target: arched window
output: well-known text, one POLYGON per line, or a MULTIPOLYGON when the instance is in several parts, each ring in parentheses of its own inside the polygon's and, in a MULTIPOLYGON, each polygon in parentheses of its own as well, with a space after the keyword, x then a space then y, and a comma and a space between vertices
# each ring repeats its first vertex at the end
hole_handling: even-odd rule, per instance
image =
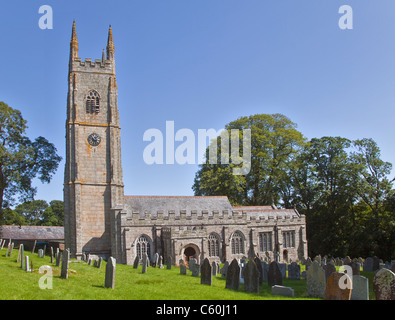
POLYGON ((100 99, 99 94, 95 91, 93 90, 89 92, 86 101, 86 112, 90 114, 95 114, 99 113, 100 109, 100 99))
POLYGON ((219 245, 220 241, 218 236, 215 233, 211 233, 208 238, 208 246, 209 256, 212 257, 219 257, 219 245))
POLYGON ((232 254, 243 254, 245 253, 244 244, 244 236, 240 231, 236 231, 232 234, 231 241, 231 248, 232 254))
POLYGON ((149 258, 151 249, 150 246, 150 242, 147 238, 146 236, 142 235, 137 239, 136 248, 136 253, 140 261, 142 258, 144 253, 146 253, 149 258))

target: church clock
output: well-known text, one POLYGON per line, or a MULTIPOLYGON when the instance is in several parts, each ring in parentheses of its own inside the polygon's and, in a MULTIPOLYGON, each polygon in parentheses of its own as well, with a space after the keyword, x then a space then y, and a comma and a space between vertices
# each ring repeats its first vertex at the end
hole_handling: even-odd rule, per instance
POLYGON ((89 135, 87 139, 89 144, 92 146, 96 147, 100 144, 101 140, 101 138, 98 134, 94 133, 93 133, 89 135))

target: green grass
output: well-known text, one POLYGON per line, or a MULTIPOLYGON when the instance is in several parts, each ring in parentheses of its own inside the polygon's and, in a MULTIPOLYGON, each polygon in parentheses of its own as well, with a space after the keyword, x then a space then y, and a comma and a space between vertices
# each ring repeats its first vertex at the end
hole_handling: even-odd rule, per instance
MULTIPOLYGON (((105 272, 106 263, 103 261, 102 267, 99 269, 80 261, 72 260, 69 266, 68 279, 60 279, 60 268, 50 263, 49 257, 39 258, 36 253, 24 252, 33 263, 33 272, 26 272, 20 268, 20 264, 16 262, 18 252, 15 248, 11 257, 5 257, 6 250, 0 251, 0 290, 3 299, 10 300, 107 300, 115 299, 120 300, 247 300, 285 300, 287 297, 274 296, 270 294, 271 290, 266 282, 261 286, 259 294, 245 293, 242 283, 238 291, 225 289, 225 278, 219 276, 213 277, 212 286, 200 285, 200 278, 192 277, 190 271, 185 275, 180 275, 178 267, 174 267, 170 270, 149 267, 146 274, 141 273, 141 266, 134 270, 132 266, 122 265, 116 265, 116 271, 115 290, 104 288, 105 272), (52 267, 53 277, 53 289, 39 289, 39 280, 43 275, 38 272, 41 265, 48 265, 52 267)), ((295 299, 312 300, 318 300, 306 296, 306 280, 290 280, 284 279, 282 285, 292 287, 295 291, 295 299)))

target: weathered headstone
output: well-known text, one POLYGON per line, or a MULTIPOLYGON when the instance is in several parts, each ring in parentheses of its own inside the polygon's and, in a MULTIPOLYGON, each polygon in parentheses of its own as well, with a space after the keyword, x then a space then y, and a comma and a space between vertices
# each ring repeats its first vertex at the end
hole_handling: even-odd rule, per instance
POLYGON ((271 287, 275 285, 282 285, 282 275, 277 262, 276 261, 272 261, 269 266, 268 277, 268 283, 269 287, 271 287))
POLYGON ((61 278, 67 279, 68 277, 68 271, 70 255, 69 249, 67 249, 63 251, 62 257, 61 274, 61 278))
POLYGON ((388 300, 395 299, 395 296, 392 296, 391 282, 395 282, 394 280, 395 278, 395 274, 391 271, 387 269, 383 268, 383 269, 379 270, 374 277, 373 282, 373 290, 375 294, 376 298, 376 300, 388 300))
POLYGON ((105 278, 105 282, 104 287, 114 289, 115 287, 115 279, 116 263, 116 259, 112 257, 111 256, 108 260, 106 267, 105 278))
POLYGON ((351 300, 369 300, 369 282, 367 278, 360 275, 353 275, 352 280, 352 286, 351 300))
POLYGON ((249 261, 246 265, 244 272, 244 291, 247 292, 259 293, 259 272, 257 267, 254 261, 253 260, 249 260, 249 261))
POLYGON ((325 273, 324 271, 317 261, 314 261, 306 272, 306 284, 307 296, 314 297, 324 298, 325 290, 326 286, 325 273))
POLYGON ((155 253, 153 260, 153 265, 152 265, 154 268, 157 267, 157 266, 159 262, 159 254, 157 253, 155 253))
POLYGON ((142 272, 143 274, 147 272, 147 260, 148 258, 146 253, 144 253, 142 257, 142 272))
POLYGON ((20 244, 18 251, 17 262, 18 263, 20 262, 21 258, 21 254, 23 250, 23 244, 20 244))
POLYGON ((300 271, 301 269, 299 264, 295 262, 292 262, 292 263, 288 265, 288 279, 295 280, 300 280, 300 271))
POLYGON ((38 249, 38 257, 43 258, 44 258, 43 249, 38 249))
POLYGON ((172 260, 171 256, 168 256, 167 259, 166 263, 168 271, 169 270, 170 270, 172 266, 172 260))
POLYGON ((332 273, 336 272, 336 268, 333 264, 327 263, 329 264, 326 264, 323 268, 325 272, 325 279, 327 280, 332 273))
POLYGON ((50 248, 50 261, 53 265, 54 259, 54 253, 52 245, 50 248))
POLYGON ((58 267, 60 266, 61 256, 62 256, 61 252, 58 251, 56 254, 56 266, 58 267))
POLYGON ((263 270, 261 260, 257 257, 255 257, 254 261, 259 273, 259 285, 262 285, 263 281, 263 270))
POLYGON ((33 245, 32 252, 33 253, 34 253, 37 241, 38 240, 35 240, 33 245))
POLYGON ((263 277, 262 279, 264 282, 268 282, 268 274, 269 266, 265 261, 261 261, 262 271, 262 277, 263 277))
POLYGON ((212 275, 215 276, 217 275, 217 264, 214 260, 212 263, 212 275))
POLYGON ((195 258, 190 258, 189 261, 188 266, 191 271, 193 271, 191 270, 195 267, 194 266, 197 262, 195 258))
POLYGON ((162 269, 164 268, 163 263, 163 258, 161 255, 159 258, 159 262, 158 266, 161 270, 162 269))
POLYGON ((240 282, 240 268, 238 263, 236 259, 233 259, 231 263, 227 269, 226 276, 226 284, 225 288, 228 289, 238 290, 240 282))
POLYGON ((374 256, 373 259, 373 271, 375 271, 379 269, 380 267, 380 259, 376 256, 374 256))
POLYGON ((355 275, 360 275, 360 267, 361 267, 360 263, 356 262, 352 262, 350 265, 352 269, 352 274, 355 275))
POLYGON ((275 285, 271 287, 273 288, 272 289, 271 294, 274 295, 278 295, 288 297, 294 297, 294 289, 287 287, 283 286, 275 285))
POLYGON ((220 271, 221 275, 221 276, 226 277, 229 266, 229 262, 227 261, 226 261, 220 271))
POLYGON ((352 280, 347 274, 339 272, 333 272, 327 280, 326 285, 324 297, 325 300, 351 300, 352 285, 351 284, 352 280), (347 282, 349 285, 343 285, 347 282))
POLYGON ((364 263, 363 266, 363 271, 366 272, 372 272, 373 270, 373 258, 371 257, 367 257, 369 258, 366 258, 364 263))
POLYGON ((22 243, 20 246, 20 261, 21 269, 24 269, 24 265, 25 261, 24 256, 24 246, 22 243))
POLYGON ((98 264, 97 263, 97 268, 99 268, 100 269, 102 264, 103 258, 101 257, 99 257, 98 264))
POLYGON ((180 265, 180 274, 185 275, 187 274, 187 268, 185 264, 183 263, 181 264, 180 265))
POLYGON ((135 269, 139 268, 138 267, 139 263, 139 258, 137 254, 134 260, 133 267, 135 269))
POLYGON ((25 256, 25 271, 27 272, 31 271, 29 265, 30 267, 29 260, 29 256, 25 256))
POLYGON ((201 284, 210 285, 211 287, 212 283, 212 267, 210 264, 209 260, 206 258, 205 258, 201 266, 201 284))
MULTIPOLYGON (((199 277, 200 269, 200 265, 194 262, 191 264, 190 264, 189 268, 192 273, 192 276, 195 277, 199 277)), ((197 260, 193 259, 194 260, 196 261, 197 260)))

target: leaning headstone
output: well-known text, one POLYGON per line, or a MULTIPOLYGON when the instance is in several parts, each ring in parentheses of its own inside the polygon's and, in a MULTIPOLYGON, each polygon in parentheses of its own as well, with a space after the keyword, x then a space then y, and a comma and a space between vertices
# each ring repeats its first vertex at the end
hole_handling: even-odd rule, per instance
POLYGON ((67 279, 68 277, 68 272, 69 262, 70 254, 68 249, 67 249, 63 251, 62 258, 61 274, 61 278, 67 279))
POLYGON ((142 272, 143 274, 147 272, 147 260, 148 258, 146 253, 144 253, 142 257, 142 272))
POLYGON ((105 278, 105 282, 104 287, 114 289, 115 287, 115 279, 116 263, 116 259, 112 257, 111 256, 108 260, 106 267, 105 278))
POLYGON ((250 259, 245 268, 244 275, 244 291, 247 292, 259 293, 259 277, 260 275, 257 267, 254 261, 250 259))
POLYGON ((35 239, 33 246, 32 253, 34 253, 37 241, 35 239))
POLYGON ((292 263, 288 265, 288 279, 293 280, 300 280, 300 265, 297 263, 296 262, 292 262, 292 263))
POLYGON ((22 247, 23 249, 23 244, 20 244, 18 251, 17 262, 18 264, 20 262, 21 256, 21 250, 23 250, 22 247))
POLYGON ((306 272, 306 284, 307 296, 311 297, 315 297, 324 298, 325 290, 326 286, 325 273, 324 271, 317 261, 314 261, 306 272))
POLYGON ((367 278, 360 275, 353 275, 352 280, 352 287, 351 300, 369 300, 369 282, 367 278))
POLYGON ((352 290, 351 279, 347 274, 339 272, 333 272, 327 280, 326 285, 324 297, 325 300, 351 300, 351 294, 352 290), (344 285, 346 283, 349 285, 344 285), (343 284, 343 286, 340 285, 343 284))
POLYGON ((139 258, 137 254, 134 260, 133 267, 135 269, 139 268, 138 267, 139 263, 139 258))
POLYGON ((236 259, 233 259, 231 263, 227 269, 226 276, 226 284, 225 288, 228 289, 238 290, 240 282, 240 268, 238 263, 236 259))
POLYGON ((268 277, 268 283, 269 287, 272 287, 274 285, 282 285, 282 275, 277 262, 276 261, 272 261, 269 266, 268 277))
POLYGON ((271 294, 274 295, 278 295, 288 297, 294 297, 294 289, 287 287, 283 286, 275 285, 271 287, 273 288, 272 289, 271 294))
POLYGON ((8 257, 10 253, 11 243, 10 241, 8 244, 6 255, 6 257, 8 257))
POLYGON ((61 255, 62 257, 61 252, 58 251, 56 254, 56 266, 59 267, 60 265, 61 257, 61 255))
POLYGON ((211 287, 212 283, 212 267, 210 264, 209 260, 206 258, 205 258, 201 266, 201 284, 210 285, 211 287))
POLYGON ((373 282, 373 290, 375 294, 376 298, 376 300, 391 300, 391 297, 395 299, 395 295, 394 297, 392 297, 391 282, 395 282, 394 280, 395 278, 395 274, 391 271, 387 269, 383 268, 383 269, 379 270, 374 277, 373 282))

